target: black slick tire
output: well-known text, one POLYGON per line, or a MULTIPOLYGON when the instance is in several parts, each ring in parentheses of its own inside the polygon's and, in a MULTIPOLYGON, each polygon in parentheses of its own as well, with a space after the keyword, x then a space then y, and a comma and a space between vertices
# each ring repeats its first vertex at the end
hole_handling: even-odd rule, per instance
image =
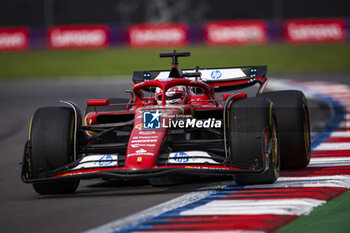
POLYGON ((286 91, 278 91, 262 93, 261 96, 271 99, 275 105, 278 122, 281 156, 281 169, 289 169, 304 168, 310 163, 310 127, 307 101, 303 92, 296 90, 290 90, 286 91))
MULTIPOLYGON (((71 108, 63 107, 46 107, 39 109, 34 113, 31 124, 29 136, 29 141, 31 145, 30 170, 32 178, 40 178, 45 177, 45 173, 47 173, 68 164, 74 160, 73 155, 74 114, 73 110, 71 108)), ((36 192, 40 194, 55 194, 74 193, 78 186, 80 180, 68 180, 66 181, 54 181, 38 183, 33 183, 33 187, 36 192)))
POLYGON ((256 98, 248 98, 237 101, 231 104, 229 111, 229 122, 228 126, 229 138, 229 151, 233 164, 237 163, 258 164, 261 170, 265 169, 264 173, 251 174, 245 173, 235 175, 235 180, 238 185, 269 184, 276 182, 279 176, 280 165, 279 152, 278 132, 277 128, 275 111, 274 110, 273 103, 267 98, 258 97, 256 98))

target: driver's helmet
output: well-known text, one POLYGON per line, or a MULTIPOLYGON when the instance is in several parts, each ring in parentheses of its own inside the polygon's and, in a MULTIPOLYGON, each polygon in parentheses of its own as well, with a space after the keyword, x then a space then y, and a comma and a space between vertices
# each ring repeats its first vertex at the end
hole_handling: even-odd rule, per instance
MULTIPOLYGON (((165 95, 166 104, 183 104, 185 101, 186 94, 186 90, 185 86, 175 86, 168 89, 165 95)), ((163 90, 157 86, 155 94, 157 96, 155 97, 158 104, 160 105, 162 102, 163 90)))

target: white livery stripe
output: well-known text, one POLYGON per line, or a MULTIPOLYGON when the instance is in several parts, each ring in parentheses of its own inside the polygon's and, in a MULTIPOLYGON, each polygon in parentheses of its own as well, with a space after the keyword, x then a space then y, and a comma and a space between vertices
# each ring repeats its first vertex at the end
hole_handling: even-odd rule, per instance
POLYGON ((314 149, 315 151, 324 150, 350 150, 350 143, 325 143, 327 142, 323 143, 319 145, 314 149))
POLYGON ((187 210, 180 213, 181 216, 196 215, 194 216, 209 215, 257 215, 261 214, 286 215, 297 215, 308 214, 314 208, 325 203, 326 201, 317 200, 313 199, 273 199, 271 200, 216 200, 190 210, 187 210))
POLYGON ((83 157, 83 158, 76 167, 72 168, 72 170, 84 169, 88 168, 101 167, 114 166, 118 166, 118 154, 97 154, 95 155, 90 155, 83 157))

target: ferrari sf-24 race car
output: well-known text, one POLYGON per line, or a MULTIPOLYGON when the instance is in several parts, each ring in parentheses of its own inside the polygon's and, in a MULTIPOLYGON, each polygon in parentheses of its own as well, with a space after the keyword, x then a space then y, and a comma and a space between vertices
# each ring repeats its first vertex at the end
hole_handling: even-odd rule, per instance
POLYGON ((32 183, 36 192, 43 194, 75 193, 81 179, 99 178, 112 179, 147 179, 154 185, 160 184, 165 179, 178 176, 233 176, 237 184, 241 185, 274 183, 278 179, 280 168, 302 168, 307 166, 310 160, 310 134, 307 102, 303 93, 295 90, 267 92, 263 92, 267 82, 266 76, 267 66, 259 66, 224 68, 189 69, 181 70, 178 65, 178 57, 190 56, 189 52, 175 52, 169 53, 161 53, 159 57, 172 57, 172 68, 167 71, 137 71, 133 73, 133 89, 128 91, 130 98, 93 99, 88 101, 84 116, 76 104, 70 101, 60 101, 67 106, 47 107, 37 109, 31 120, 28 140, 25 146, 22 170, 22 180, 26 183, 32 183))

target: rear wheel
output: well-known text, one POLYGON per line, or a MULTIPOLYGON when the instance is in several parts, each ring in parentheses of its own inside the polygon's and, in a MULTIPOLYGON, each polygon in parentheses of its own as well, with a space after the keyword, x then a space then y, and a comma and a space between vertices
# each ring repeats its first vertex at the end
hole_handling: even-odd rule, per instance
POLYGON ((257 166, 261 169, 267 169, 266 171, 260 174, 236 174, 235 179, 236 183, 240 185, 261 184, 268 184, 273 183, 278 179, 280 166, 278 134, 275 111, 274 110, 273 103, 268 99, 259 97, 257 98, 251 98, 243 99, 233 103, 230 109, 228 129, 229 131, 229 152, 231 152, 231 158, 234 163, 258 164, 257 166))
MULTIPOLYGON (((45 177, 45 173, 47 173, 74 161, 73 153, 74 119, 74 113, 71 108, 63 107, 45 107, 37 110, 33 116, 30 129, 29 142, 31 145, 30 168, 32 178, 40 178, 45 177)), ((51 194, 74 193, 78 186, 80 180, 69 180, 65 181, 34 183, 33 188, 40 194, 51 194)))
POLYGON ((310 132, 308 108, 305 96, 301 91, 293 90, 287 91, 279 91, 262 93, 261 96, 271 99, 275 105, 278 122, 279 135, 281 150, 281 169, 305 168, 310 163, 310 132))

